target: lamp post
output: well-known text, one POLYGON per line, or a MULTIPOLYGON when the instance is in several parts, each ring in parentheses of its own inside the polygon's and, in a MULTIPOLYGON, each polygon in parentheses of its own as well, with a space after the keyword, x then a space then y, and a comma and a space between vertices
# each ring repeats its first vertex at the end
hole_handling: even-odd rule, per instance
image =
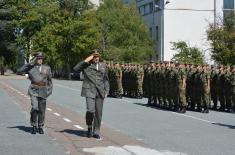
POLYGON ((163 3, 159 4, 161 5, 157 5, 155 2, 154 8, 159 10, 161 11, 160 18, 160 28, 161 26, 160 31, 161 36, 160 39, 160 48, 161 46, 160 51, 160 60, 163 61, 164 59, 164 51, 163 53, 164 47, 164 32, 163 34, 164 28, 164 13, 165 5, 169 4, 171 2, 168 0, 164 3, 164 0, 163 0, 163 3))

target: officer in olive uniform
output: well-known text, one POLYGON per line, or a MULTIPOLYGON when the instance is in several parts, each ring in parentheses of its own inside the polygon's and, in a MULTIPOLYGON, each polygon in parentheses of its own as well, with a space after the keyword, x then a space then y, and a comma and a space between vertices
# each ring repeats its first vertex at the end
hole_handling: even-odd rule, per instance
POLYGON ((39 134, 44 134, 43 128, 44 124, 46 107, 46 100, 48 96, 52 94, 52 76, 51 69, 49 66, 41 64, 43 63, 43 57, 44 59, 43 53, 39 52, 35 54, 35 58, 29 63, 23 66, 19 69, 18 68, 18 73, 28 73, 30 81, 31 81, 31 85, 29 86, 28 93, 31 98, 31 105, 32 105, 30 121, 32 126, 33 126, 32 133, 32 134, 36 134, 37 130, 37 125, 39 134))
POLYGON ((84 75, 84 78, 82 88, 81 96, 86 97, 87 110, 86 115, 86 123, 88 127, 87 137, 89 138, 93 136, 95 138, 100 139, 100 135, 99 135, 101 123, 102 115, 103 104, 104 100, 107 96, 109 91, 109 86, 108 71, 105 64, 100 62, 100 54, 96 51, 98 50, 93 50, 91 55, 84 60, 77 64, 74 68, 75 71, 83 71, 84 75))

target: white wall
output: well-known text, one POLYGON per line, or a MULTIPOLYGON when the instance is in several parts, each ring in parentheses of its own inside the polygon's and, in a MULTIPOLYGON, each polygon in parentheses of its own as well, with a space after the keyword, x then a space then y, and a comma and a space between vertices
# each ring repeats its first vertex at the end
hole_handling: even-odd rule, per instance
POLYGON ((88 1, 97 6, 99 6, 100 2, 100 0, 90 0, 88 1))
MULTIPOLYGON (((165 6, 164 25, 164 60, 169 60, 173 57, 174 51, 171 50, 171 46, 170 42, 184 41, 188 42, 192 46, 196 46, 204 50, 205 50, 211 47, 207 41, 207 37, 206 32, 209 23, 214 23, 214 0, 171 0, 171 2, 165 6)), ((209 62, 209 51, 207 50, 206 53, 206 58, 209 62)))

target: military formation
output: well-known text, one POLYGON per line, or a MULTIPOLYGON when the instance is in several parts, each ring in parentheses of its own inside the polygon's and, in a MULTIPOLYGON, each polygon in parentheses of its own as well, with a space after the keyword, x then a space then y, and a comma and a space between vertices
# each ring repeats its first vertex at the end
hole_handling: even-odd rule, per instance
POLYGON ((147 97, 149 105, 181 113, 185 113, 188 110, 196 111, 204 113, 209 113, 210 108, 214 110, 230 112, 235 112, 235 66, 210 66, 206 64, 201 65, 178 63, 164 61, 166 62, 150 62, 150 64, 143 65, 135 64, 130 64, 108 63, 110 86, 110 91, 109 96, 113 97, 122 98, 122 96, 137 98, 147 97))

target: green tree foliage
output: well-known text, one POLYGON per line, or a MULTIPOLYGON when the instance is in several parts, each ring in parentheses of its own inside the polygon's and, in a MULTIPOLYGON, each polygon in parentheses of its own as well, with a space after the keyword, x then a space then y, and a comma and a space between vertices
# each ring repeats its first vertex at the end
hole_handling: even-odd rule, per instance
POLYGON ((46 53, 46 58, 45 60, 54 70, 65 69, 67 74, 71 72, 71 68, 79 61, 85 58, 92 49, 99 49, 105 59, 111 60, 131 62, 138 62, 143 61, 152 54, 153 49, 151 40, 148 34, 148 29, 137 13, 135 6, 131 6, 123 5, 122 0, 105 0, 103 4, 98 8, 93 8, 87 0, 7 0, 9 5, 11 6, 16 19, 11 22, 15 29, 16 42, 20 49, 24 51, 26 60, 29 60, 30 55, 39 51, 46 53))
POLYGON ((11 21, 15 18, 14 13, 11 8, 5 0, 1 0, 0 3, 0 52, 1 62, 0 63, 3 65, 12 65, 15 63, 16 55, 16 48, 14 45, 14 38, 15 40, 14 33, 14 29, 12 25, 11 26, 11 21), (1 61, 3 61, 4 59, 4 62, 1 61))
POLYGON ((187 43, 183 41, 178 41, 180 42, 172 42, 172 50, 175 50, 177 53, 173 55, 172 61, 174 61, 186 63, 203 64, 204 62, 204 56, 199 48, 195 47, 190 47, 187 43))
POLYGON ((106 59, 113 60, 130 62, 137 61, 143 61, 152 54, 153 50, 152 42, 148 34, 148 29, 138 14, 136 10, 136 5, 124 5, 121 0, 104 0, 104 3, 98 8, 97 12, 97 16, 99 23, 99 28, 101 32, 101 47, 104 53, 106 59))
POLYGON ((207 32, 207 36, 209 41, 211 41, 212 51, 212 58, 218 63, 226 65, 229 64, 235 64, 235 26, 234 28, 235 22, 235 18, 234 13, 232 13, 226 17, 223 21, 220 20, 216 25, 212 24, 211 23, 207 32))

